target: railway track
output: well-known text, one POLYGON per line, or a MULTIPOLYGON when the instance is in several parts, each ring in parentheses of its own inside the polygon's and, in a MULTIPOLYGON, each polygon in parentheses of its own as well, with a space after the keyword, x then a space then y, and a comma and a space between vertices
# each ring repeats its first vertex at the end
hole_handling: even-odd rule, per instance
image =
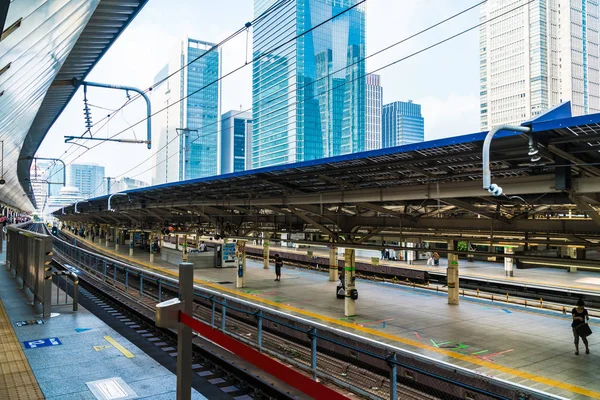
MULTIPOLYGON (((402 368, 398 367, 398 399, 452 399, 467 398, 475 400, 488 399, 547 398, 531 394, 524 388, 510 388, 491 382, 484 377, 458 374, 456 369, 445 369, 434 362, 423 362, 411 357, 402 356, 402 368)), ((388 398, 390 393, 389 366, 385 358, 360 359, 352 348, 353 339, 338 335, 337 340, 342 342, 328 347, 327 342, 320 341, 317 362, 319 371, 326 371, 325 375, 319 375, 323 384, 352 392, 355 398, 388 398)), ((128 267, 122 261, 116 260, 110 262, 108 257, 96 254, 91 248, 87 257, 80 255, 75 259, 67 257, 62 261, 83 266, 88 274, 128 299, 146 310, 148 320, 153 319, 155 303, 177 296, 176 281, 170 288, 163 285, 160 299, 155 283, 148 279, 139 268, 128 267), (125 270, 132 269, 126 277, 116 264, 124 265, 125 270), (105 260, 104 274, 99 259, 105 260), (140 271, 138 276, 134 271, 140 271)), ((262 351, 311 376, 310 361, 310 341, 307 335, 308 331, 303 331, 290 320, 289 324, 269 322, 265 315, 263 322, 262 351)), ((238 310, 227 303, 227 317, 223 327, 221 316, 225 300, 196 294, 194 312, 195 317, 218 328, 238 340, 256 348, 256 328, 255 307, 251 306, 238 310)), ((375 346, 363 343, 361 351, 381 351, 375 346)), ((86 251, 85 242, 77 241, 77 246, 86 251)), ((67 240, 72 244, 72 239, 62 236, 67 240)))

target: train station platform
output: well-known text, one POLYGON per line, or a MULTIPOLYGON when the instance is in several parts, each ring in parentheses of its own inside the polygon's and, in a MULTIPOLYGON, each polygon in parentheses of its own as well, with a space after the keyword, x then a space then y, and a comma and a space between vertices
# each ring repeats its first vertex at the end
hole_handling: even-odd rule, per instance
MULTIPOLYGON (((571 315, 478 299, 462 298, 459 306, 448 306, 446 294, 410 287, 361 280, 356 283, 360 296, 356 303, 357 316, 349 318, 344 317, 344 303, 335 296, 336 282, 329 282, 327 273, 284 266, 281 282, 275 282, 273 268, 263 269, 263 262, 247 261, 246 288, 235 289, 235 269, 200 268, 195 270, 195 283, 240 298, 375 340, 441 360, 491 376, 537 389, 568 399, 600 399, 600 382, 597 378, 600 368, 600 348, 594 334, 590 339, 591 354, 575 355, 571 327, 571 315)), ((149 261, 149 254, 135 251, 133 257, 128 256, 129 249, 123 245, 119 251, 85 240, 87 244, 99 252, 143 268, 161 272, 166 275, 177 275, 177 266, 158 260, 152 265, 149 261)), ((600 330, 600 320, 593 318, 591 322, 592 330, 600 330)))
MULTIPOLYGON (((32 305, 25 291, 18 288, 16 281, 4 267, 5 253, 0 253, 0 339, 0 400, 49 399, 127 399, 131 398, 168 400, 176 398, 176 376, 133 344, 80 305, 78 311, 73 312, 71 305, 52 307, 52 317, 42 321, 40 312, 32 305)), ((192 399, 201 400, 206 398, 194 389, 192 399)))
MULTIPOLYGON (((460 276, 467 278, 478 278, 484 280, 501 280, 526 285, 538 285, 550 287, 556 287, 587 291, 595 291, 600 290, 600 272, 581 270, 574 272, 567 272, 565 268, 535 267, 524 269, 514 269, 514 276, 506 277, 503 262, 485 261, 471 261, 460 259, 460 276)), ((447 258, 440 258, 440 266, 428 266, 426 260, 415 260, 410 266, 405 260, 379 260, 379 265, 419 270, 445 275, 447 266, 447 258)), ((290 253, 306 255, 308 250, 312 251, 314 256, 329 257, 328 249, 321 247, 308 247, 300 249, 272 246, 271 254, 278 252, 283 254, 290 253)), ((371 263, 372 256, 379 256, 379 252, 368 250, 356 250, 356 262, 371 263)), ((247 246, 262 250, 262 246, 247 244, 247 246)), ((342 254, 339 258, 344 259, 342 254)))

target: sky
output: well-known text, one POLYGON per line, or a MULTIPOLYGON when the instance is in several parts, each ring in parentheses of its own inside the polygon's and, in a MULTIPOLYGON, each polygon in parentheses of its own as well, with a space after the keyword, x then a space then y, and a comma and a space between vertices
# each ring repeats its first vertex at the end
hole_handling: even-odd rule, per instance
MULTIPOLYGON (((368 59, 366 71, 381 74, 384 103, 412 100, 421 105, 425 124, 425 140, 431 140, 479 131, 479 36, 477 28, 459 37, 427 50, 429 46, 478 24, 479 11, 477 7, 453 20, 368 59), (393 66, 384 66, 397 61, 393 66)), ((157 73, 166 63, 169 52, 186 37, 218 43, 253 19, 253 0, 178 0, 150 0, 88 76, 87 81, 130 86, 145 89, 151 86, 157 73)), ((62 158, 66 163, 96 163, 105 166, 107 176, 114 178, 126 176, 151 182, 152 155, 156 149, 148 150, 146 145, 90 141, 84 143, 90 150, 64 143, 64 136, 81 136, 85 131, 83 108, 83 91, 79 90, 47 135, 37 153, 38 157, 62 158)), ((474 0, 366 0, 366 54, 370 55, 478 3, 474 0)), ((127 106, 93 135, 107 137, 123 131, 133 124, 140 123, 118 136, 129 139, 146 137, 145 122, 139 122, 146 116, 145 103, 140 99, 127 106)), ((249 108, 251 104, 251 63, 246 67, 222 80, 222 112, 249 108)), ((113 110, 119 108, 127 99, 123 91, 95 88, 89 88, 87 96, 92 109, 92 122, 98 122, 113 110)), ((248 36, 244 33, 227 42, 222 49, 223 74, 238 68, 251 58, 251 31, 248 36)))

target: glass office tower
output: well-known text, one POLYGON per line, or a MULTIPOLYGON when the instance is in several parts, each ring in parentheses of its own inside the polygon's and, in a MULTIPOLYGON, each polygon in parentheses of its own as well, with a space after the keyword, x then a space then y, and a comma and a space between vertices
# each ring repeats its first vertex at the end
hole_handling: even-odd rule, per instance
POLYGON ((356 4, 358 0, 293 0, 287 1, 265 0, 255 0, 254 7, 256 21, 253 27, 253 54, 255 61, 253 65, 253 121, 252 168, 303 161, 356 152, 365 150, 365 110, 366 106, 365 55, 365 12, 363 6, 355 7, 336 18, 309 32, 312 28, 356 4), (308 31, 298 39, 294 37, 308 31))
POLYGON ((90 198, 100 196, 104 194, 104 187, 103 183, 105 174, 105 168, 96 164, 70 164, 67 168, 67 186, 78 188, 84 198, 90 198))
POLYGON ((421 113, 421 105, 414 103, 410 100, 406 102, 397 101, 383 106, 382 115, 382 136, 383 148, 391 147, 420 142, 424 141, 424 119, 421 113))
POLYGON ((209 51, 215 44, 194 39, 186 38, 171 52, 167 64, 155 77, 156 86, 153 90, 151 96, 153 110, 159 110, 170 107, 153 117, 154 130, 156 137, 153 141, 159 149, 154 157, 153 184, 184 180, 217 175, 219 170, 220 145, 219 141, 220 121, 220 85, 217 81, 220 75, 220 51, 209 51), (177 101, 185 97, 183 102, 177 101), (184 66, 193 61, 188 67, 184 66))
POLYGON ((252 145, 249 138, 252 133, 252 116, 250 112, 243 112, 232 110, 223 114, 221 120, 221 174, 224 174, 243 171, 247 169, 248 164, 247 159, 249 152, 248 144, 252 145))

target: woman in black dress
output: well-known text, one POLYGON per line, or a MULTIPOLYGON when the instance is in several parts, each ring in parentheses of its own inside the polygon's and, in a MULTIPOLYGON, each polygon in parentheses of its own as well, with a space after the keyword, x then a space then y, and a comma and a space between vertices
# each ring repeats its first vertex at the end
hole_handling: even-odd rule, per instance
POLYGON ((585 304, 583 300, 580 299, 577 303, 577 307, 572 309, 572 314, 573 318, 572 327, 574 338, 574 342, 576 350, 574 355, 579 355, 579 338, 581 338, 586 348, 586 354, 589 354, 589 350, 587 337, 581 336, 577 329, 582 325, 586 323, 589 319, 588 311, 584 308, 585 304))

